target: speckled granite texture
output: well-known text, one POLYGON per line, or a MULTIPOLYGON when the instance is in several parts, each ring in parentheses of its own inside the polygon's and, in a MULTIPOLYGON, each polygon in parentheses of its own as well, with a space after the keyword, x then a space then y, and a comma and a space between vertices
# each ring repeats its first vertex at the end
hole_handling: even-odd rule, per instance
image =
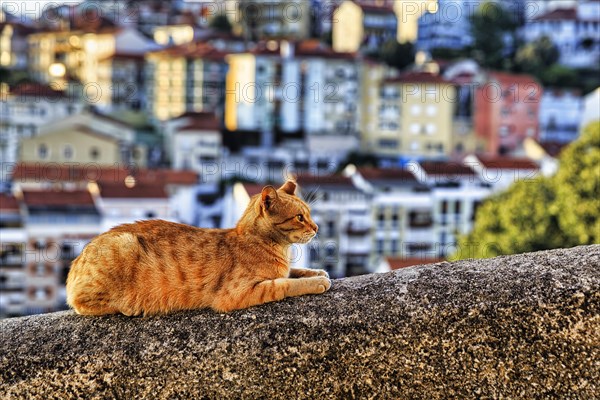
POLYGON ((540 398, 591 399, 600 396, 600 245, 490 259, 440 264, 335 281, 330 292, 322 295, 297 298, 224 315, 205 310, 149 318, 107 317, 84 317, 65 312, 0 321, 0 398, 21 399, 115 398, 124 399, 224 398, 245 399, 272 398, 288 399, 361 398, 388 399, 491 398, 536 399, 540 398))

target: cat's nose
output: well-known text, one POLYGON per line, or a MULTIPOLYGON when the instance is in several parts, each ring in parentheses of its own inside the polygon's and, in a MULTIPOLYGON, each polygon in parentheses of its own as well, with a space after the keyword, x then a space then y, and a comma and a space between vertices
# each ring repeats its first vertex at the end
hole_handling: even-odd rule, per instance
POLYGON ((313 227, 312 227, 315 233, 315 235, 318 231, 318 225, 314 223, 313 222, 313 227))

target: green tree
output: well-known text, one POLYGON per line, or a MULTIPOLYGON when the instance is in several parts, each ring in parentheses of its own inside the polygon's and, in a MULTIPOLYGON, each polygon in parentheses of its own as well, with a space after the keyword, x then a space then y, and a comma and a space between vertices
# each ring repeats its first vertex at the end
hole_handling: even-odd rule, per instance
POLYGON ((511 42, 516 44, 518 22, 516 18, 501 5, 495 2, 486 1, 480 5, 470 18, 471 22, 471 33, 473 37, 472 53, 473 57, 482 66, 488 68, 503 69, 507 69, 511 68, 510 57, 506 57, 511 53, 511 42))
POLYGON ((512 254, 549 249, 559 247, 564 243, 558 222, 555 216, 548 214, 546 205, 555 202, 555 197, 550 180, 545 178, 518 181, 506 191, 490 198, 477 210, 475 226, 471 233, 459 239, 458 246, 459 250, 455 258, 484 258, 507 254, 512 254))
POLYGON ((222 32, 231 33, 232 29, 231 23, 230 22, 226 15, 222 14, 219 14, 214 17, 210 23, 210 27, 216 30, 217 31, 222 32))
POLYGON ((518 49, 515 56, 515 66, 523 72, 530 73, 541 78, 542 72, 557 62, 560 56, 560 53, 557 47, 550 38, 544 36, 534 41, 525 44, 518 49))
POLYGON ((556 193, 556 200, 552 212, 557 213, 560 228, 567 235, 569 246, 600 243, 600 122, 595 122, 587 127, 582 133, 581 137, 561 153, 559 171, 553 179, 556 193))
POLYGON ((585 129, 580 138, 568 147, 561 156, 559 172, 553 177, 518 181, 506 191, 488 198, 477 211, 474 229, 467 235, 459 237, 457 252, 451 258, 480 258, 596 243, 600 243, 600 171, 600 122, 596 122, 585 129))
POLYGON ((384 42, 379 50, 376 57, 380 59, 387 64, 400 70, 405 68, 414 63, 415 53, 414 44, 408 42, 400 44, 394 39, 384 42))
POLYGON ((578 71, 572 69, 558 64, 555 64, 542 70, 540 74, 537 76, 545 87, 562 88, 572 88, 581 87, 578 71))

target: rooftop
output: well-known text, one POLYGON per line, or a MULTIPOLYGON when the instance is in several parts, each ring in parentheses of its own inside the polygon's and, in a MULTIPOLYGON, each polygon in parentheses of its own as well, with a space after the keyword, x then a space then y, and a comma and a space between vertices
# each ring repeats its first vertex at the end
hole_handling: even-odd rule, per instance
POLYGON ((19 205, 17 200, 13 195, 4 193, 0 193, 0 210, 4 212, 10 212, 19 211, 19 205))
POLYGON ((458 176, 456 175, 472 176, 476 173, 470 168, 462 164, 457 163, 447 162, 425 161, 426 162, 420 162, 419 164, 424 171, 429 175, 436 176, 458 176))
POLYGON ((385 168, 361 167, 357 169, 361 176, 368 181, 391 181, 412 183, 416 183, 417 181, 415 177, 411 172, 406 169, 392 168, 385 168))
POLYGON ((495 156, 496 157, 490 156, 479 156, 478 158, 481 163, 485 168, 492 169, 504 169, 527 170, 538 170, 539 166, 533 161, 527 158, 495 156))
POLYGON ((385 80, 384 82, 389 83, 420 83, 443 84, 449 84, 450 82, 446 80, 440 75, 424 72, 409 72, 401 75, 395 78, 390 78, 385 80))
POLYGON ((131 187, 126 186, 124 182, 116 183, 103 182, 99 184, 101 198, 139 199, 167 199, 168 197, 163 185, 159 184, 143 183, 137 183, 131 187))
POLYGON ((40 163, 19 163, 16 168, 12 176, 12 180, 26 182, 24 181, 86 182, 91 181, 112 183, 124 181, 126 177, 131 176, 135 177, 136 181, 143 183, 194 185, 198 182, 198 174, 192 171, 186 170, 148 169, 138 169, 132 170, 125 168, 98 167, 97 165, 86 165, 82 166, 68 165, 54 163, 45 165, 40 163))
POLYGON ((59 98, 66 98, 67 97, 63 91, 56 90, 47 85, 36 83, 24 83, 16 86, 10 91, 10 96, 29 97, 59 98))

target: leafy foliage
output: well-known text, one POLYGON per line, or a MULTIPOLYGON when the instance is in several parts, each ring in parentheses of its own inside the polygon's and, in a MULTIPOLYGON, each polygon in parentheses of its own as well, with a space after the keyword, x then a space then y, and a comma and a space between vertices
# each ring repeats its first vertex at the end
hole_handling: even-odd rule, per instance
POLYGON ((600 121, 586 128, 582 134, 581 138, 569 146, 561 155, 559 172, 553 177, 519 181, 504 192, 488 198, 477 211, 475 225, 470 234, 459 238, 457 253, 451 258, 485 258, 499 255, 512 254, 596 243, 600 243, 600 171, 600 121))
POLYGON ((473 58, 482 66, 487 68, 506 69, 511 67, 505 63, 511 59, 507 57, 511 51, 511 43, 516 42, 516 31, 518 26, 518 22, 505 8, 498 4, 493 2, 483 2, 471 16, 471 33, 473 37, 473 58))
POLYGON ((376 57, 380 59, 387 64, 400 70, 405 68, 414 62, 415 52, 414 44, 409 42, 400 44, 394 39, 384 42, 379 51, 376 57))
POLYGON ((222 14, 219 14, 214 17, 210 23, 210 27, 216 30, 217 31, 222 32, 231 33, 232 29, 231 23, 230 22, 226 15, 222 14))
POLYGON ((553 207, 555 212, 559 215, 559 226, 567 235, 569 240, 568 245, 574 245, 600 243, 600 121, 592 124, 586 129, 581 138, 565 149, 561 157, 559 170, 554 179, 554 189, 556 193, 556 201, 553 207))
POLYGON ((515 64, 521 71, 539 76, 548 66, 551 66, 559 60, 560 53, 557 47, 550 38, 545 36, 526 44, 519 48, 515 57, 515 64))

